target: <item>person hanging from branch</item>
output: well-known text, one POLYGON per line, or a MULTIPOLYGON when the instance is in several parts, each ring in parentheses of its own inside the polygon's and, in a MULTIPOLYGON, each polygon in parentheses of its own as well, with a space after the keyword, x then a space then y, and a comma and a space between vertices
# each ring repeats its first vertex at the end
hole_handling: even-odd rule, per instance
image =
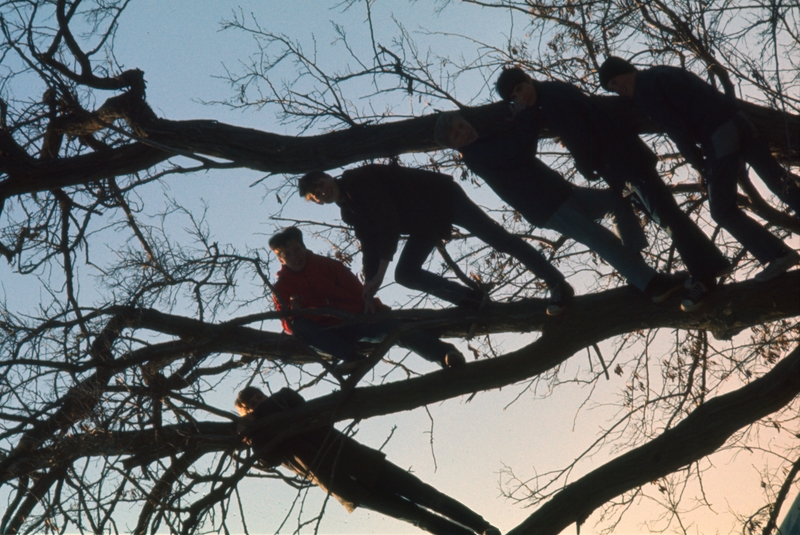
POLYGON ((621 195, 633 194, 637 197, 653 220, 669 234, 691 276, 681 307, 684 311, 695 311, 716 287, 717 277, 728 273, 731 265, 715 245, 680 208, 656 170, 657 157, 628 125, 607 114, 593 104, 589 96, 573 85, 564 82, 535 80, 518 67, 503 70, 497 79, 496 89, 502 99, 511 103, 514 112, 530 108, 535 111, 525 117, 531 121, 540 121, 558 137, 573 157, 576 169, 588 180, 604 179, 611 189, 621 195))
POLYGON ((746 164, 750 165, 766 185, 797 214, 800 214, 800 178, 781 166, 771 154, 768 144, 735 100, 723 94, 696 75, 682 68, 669 66, 656 66, 640 70, 622 58, 611 56, 604 61, 599 70, 600 85, 607 90, 634 101, 641 110, 665 130, 687 162, 698 171, 707 188, 711 216, 765 267, 753 277, 762 283, 779 276, 800 262, 800 255, 756 221, 747 216, 737 205, 737 183, 740 176, 747 176, 746 164))
POLYGON ((274 434, 256 424, 263 418, 301 406, 306 402, 295 390, 284 388, 268 397, 260 389, 250 386, 240 391, 235 401, 237 410, 250 426, 244 430, 245 440, 249 442, 262 469, 270 469, 280 465, 318 486, 334 497, 351 513, 358 507, 363 507, 412 524, 426 531, 439 535, 500 535, 500 531, 471 509, 385 459, 384 453, 361 444, 330 426, 301 433, 272 446, 274 434))
POLYGON ((474 204, 449 175, 395 165, 372 164, 345 171, 338 180, 321 171, 308 173, 299 179, 298 188, 301 196, 318 204, 338 203, 342 220, 353 227, 361 244, 365 281, 365 297, 373 296, 380 286, 396 251, 401 233, 409 237, 397 263, 394 280, 403 286, 428 293, 463 308, 479 308, 484 301, 483 293, 422 269, 422 265, 436 245, 449 236, 452 225, 462 227, 498 251, 509 254, 518 260, 532 273, 544 281, 551 293, 546 311, 547 315, 558 315, 564 311, 574 292, 562 273, 548 262, 539 252, 521 238, 511 234, 474 204))
MULTIPOLYGON (((282 322, 285 332, 293 334, 317 351, 330 356, 340 363, 336 369, 341 373, 349 373, 361 364, 365 357, 356 351, 358 342, 381 342, 402 324, 399 319, 389 318, 371 322, 366 316, 380 310, 391 310, 373 295, 365 295, 363 286, 356 276, 342 262, 315 254, 306 248, 301 230, 296 227, 288 227, 273 235, 267 243, 281 264, 274 287, 273 300, 278 311, 287 310, 329 308, 339 310, 359 317, 368 321, 346 322, 341 318, 328 315, 312 315, 283 318, 282 322)), ((423 329, 403 333, 396 343, 447 369, 465 364, 465 357, 454 345, 440 340, 434 333, 423 329)))
POLYGON ((680 273, 670 275, 659 273, 647 264, 637 250, 622 243, 646 243, 638 218, 631 212, 629 217, 617 218, 619 234, 629 239, 623 240, 594 220, 601 219, 619 207, 619 197, 608 189, 575 187, 554 170, 534 156, 540 125, 535 109, 529 108, 516 115, 512 129, 501 134, 483 136, 458 112, 441 113, 435 126, 435 138, 440 145, 460 151, 463 161, 471 171, 482 178, 500 197, 533 225, 554 230, 585 245, 604 259, 633 285, 657 303, 661 303, 682 287, 688 276, 680 273))

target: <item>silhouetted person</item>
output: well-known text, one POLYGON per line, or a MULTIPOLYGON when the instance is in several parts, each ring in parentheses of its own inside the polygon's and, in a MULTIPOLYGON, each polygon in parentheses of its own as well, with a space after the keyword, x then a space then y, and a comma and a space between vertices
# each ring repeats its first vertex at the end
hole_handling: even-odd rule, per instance
POLYGON ((771 154, 767 143, 734 99, 726 96, 694 74, 678 67, 660 66, 639 70, 627 61, 617 57, 609 57, 600 68, 600 83, 603 88, 626 98, 632 98, 642 111, 663 128, 676 145, 687 162, 702 174, 707 188, 711 216, 765 267, 754 279, 765 282, 780 275, 800 261, 800 256, 737 206, 737 182, 740 174, 747 172, 744 164, 750 164, 767 186, 796 213, 800 213, 800 178, 781 167, 771 154))
MULTIPOLYGON (((317 485, 337 499, 350 512, 360 506, 412 524, 424 530, 439 535, 500 535, 499 531, 475 512, 385 459, 385 454, 361 444, 339 432, 331 426, 303 433, 285 440, 270 449, 264 449, 274 437, 268 432, 254 425, 245 434, 259 460, 260 465, 266 469, 281 465, 317 485)), ((268 397, 258 388, 248 387, 239 392, 235 404, 240 415, 256 424, 261 418, 300 406, 304 403, 303 397, 287 387, 268 397)))
POLYGON ((613 190, 621 193, 626 190, 633 191, 653 219, 668 232, 691 276, 688 291, 681 303, 681 308, 686 311, 696 310, 717 284, 717 277, 730 269, 730 264, 715 245, 689 218, 680 208, 657 172, 657 157, 629 125, 598 108, 589 96, 573 85, 558 81, 536 81, 520 69, 505 69, 497 79, 497 92, 505 100, 513 102, 516 109, 535 108, 544 124, 560 139, 573 156, 577 170, 589 180, 602 177, 613 190))
MULTIPOLYGON (((535 157, 535 149, 538 138, 539 122, 527 116, 536 113, 532 108, 516 114, 511 130, 503 134, 480 136, 470 123, 457 112, 442 113, 437 121, 434 137, 440 145, 459 150, 467 167, 486 182, 499 196, 533 225, 554 230, 585 245, 604 259, 633 285, 658 304, 683 286, 686 276, 661 274, 648 265, 637 251, 624 245, 617 236, 597 222, 618 206, 618 196, 609 190, 576 187, 535 157)), ((642 232, 638 219, 632 215, 629 225, 635 226, 628 235, 642 232)))
POLYGON ((308 173, 301 178, 298 185, 300 195, 319 204, 335 203, 340 207, 342 220, 353 227, 361 245, 365 283, 365 296, 372 296, 378 290, 396 250, 401 234, 408 237, 395 269, 395 281, 403 286, 428 293, 462 307, 478 308, 482 300, 482 293, 422 269, 423 264, 437 244, 450 235, 452 224, 464 228, 495 249, 514 257, 536 276, 542 279, 551 292, 547 313, 552 316, 562 313, 574 292, 561 273, 536 250, 522 239, 509 233, 474 204, 449 175, 395 165, 372 164, 344 171, 340 179, 336 179, 323 172, 308 173))
MULTIPOLYGON (((363 286, 356 276, 340 261, 314 254, 305 247, 301 230, 296 227, 289 227, 270 237, 269 245, 282 265, 274 285, 275 291, 273 298, 277 310, 296 309, 332 308, 355 315, 369 314, 377 309, 390 310, 373 296, 364 296, 363 286)), ((381 342, 402 323, 396 319, 343 324, 343 319, 329 315, 309 315, 282 319, 284 330, 290 334, 294 334, 314 349, 331 356, 342 364, 336 367, 342 373, 350 372, 364 357, 356 352, 356 346, 358 341, 381 342)), ((438 363, 446 368, 465 364, 465 358, 452 344, 444 342, 431 332, 421 330, 406 333, 398 338, 398 345, 415 352, 427 360, 438 363)))

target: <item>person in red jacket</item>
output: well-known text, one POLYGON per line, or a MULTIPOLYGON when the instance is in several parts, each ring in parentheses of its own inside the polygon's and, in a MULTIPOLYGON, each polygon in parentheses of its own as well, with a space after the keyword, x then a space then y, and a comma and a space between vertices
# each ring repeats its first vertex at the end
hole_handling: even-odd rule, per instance
MULTIPOLYGON (((316 309, 330 309, 356 316, 373 313, 378 310, 390 310, 375 297, 364 298, 362 283, 342 262, 314 254, 305 247, 301 230, 296 227, 289 227, 273 235, 267 243, 282 265, 275 284, 273 298, 277 310, 316 309)), ((356 346, 359 341, 380 342, 401 324, 400 320, 394 319, 346 323, 341 314, 314 314, 282 319, 284 331, 298 337, 314 349, 345 364, 340 371, 351 371, 364 357, 356 352, 356 346)), ((444 367, 454 367, 465 363, 465 357, 451 344, 442 341, 430 331, 411 331, 399 337, 397 344, 414 352, 427 360, 438 363, 444 367)))

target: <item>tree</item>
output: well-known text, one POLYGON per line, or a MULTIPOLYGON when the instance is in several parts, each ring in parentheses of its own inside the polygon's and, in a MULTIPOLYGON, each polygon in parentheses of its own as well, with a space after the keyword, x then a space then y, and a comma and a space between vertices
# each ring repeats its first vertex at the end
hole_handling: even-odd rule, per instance
MULTIPOLYGON (((528 478, 509 466, 503 484, 510 500, 540 506, 513 533, 557 533, 601 508, 604 528, 612 529, 633 503, 655 495, 679 529, 685 529, 682 491, 705 477, 707 456, 721 449, 766 449, 762 509, 740 512, 739 530, 771 529, 797 473, 798 430, 800 272, 760 285, 747 280, 755 267, 752 259, 710 223, 701 191, 663 135, 617 98, 596 96, 603 104, 632 117, 662 158, 661 171, 683 203, 737 265, 732 279, 699 314, 683 314, 672 302, 657 307, 634 294, 588 250, 529 227, 509 210, 499 212, 507 226, 540 243, 566 273, 587 281, 588 290, 563 317, 545 317, 538 283, 512 262, 456 234, 441 252, 443 270, 491 285, 495 304, 478 313, 449 309, 411 294, 400 294, 406 328, 438 328, 445 336, 468 337, 477 359, 461 370, 421 373, 414 364, 393 357, 381 364, 386 348, 364 348, 374 365, 400 368, 405 378, 373 371, 338 382, 327 364, 297 341, 258 326, 280 315, 262 310, 270 279, 264 254, 215 242, 204 216, 175 199, 156 217, 147 216, 145 186, 211 170, 252 169, 266 173, 264 190, 285 200, 291 189, 291 175, 314 169, 332 169, 364 160, 401 158, 405 165, 426 165, 471 180, 452 153, 435 150, 432 112, 399 113, 399 97, 423 100, 431 110, 459 107, 479 126, 502 124, 504 106, 490 103, 489 87, 501 65, 517 62, 540 77, 565 79, 595 93, 597 64, 610 53, 634 56, 637 61, 680 64, 707 75, 728 92, 742 91, 747 107, 779 157, 797 162, 800 130, 797 98, 797 4, 756 4, 746 7, 687 1, 673 7, 661 2, 468 2, 440 5, 441 12, 510 13, 542 42, 513 36, 498 46, 448 34, 449 42, 481 51, 477 62, 464 64, 423 51, 399 23, 391 45, 373 36, 366 47, 355 46, 342 26, 335 29, 349 61, 347 69, 331 71, 291 37, 266 30, 255 18, 235 10, 223 27, 250 35, 258 50, 238 71, 225 71, 234 95, 220 103, 236 109, 276 108, 287 129, 294 128, 298 135, 283 135, 206 120, 174 120, 159 117, 146 100, 145 72, 118 64, 112 46, 129 2, 7 0, 2 6, 0 55, 6 80, 0 105, 0 194, 3 200, 1 250, 9 267, 39 287, 40 302, 30 309, 2 308, 2 449, 0 482, 9 499, 0 531, 12 533, 56 530, 125 531, 114 517, 127 504, 138 513, 137 534, 162 528, 189 533, 206 529, 239 529, 230 513, 237 505, 236 486, 255 471, 234 431, 234 415, 210 402, 214 386, 284 376, 295 388, 323 384, 328 391, 301 409, 267 422, 282 437, 334 421, 359 421, 524 382, 562 388, 568 382, 587 383, 590 392, 613 372, 627 377, 612 424, 577 458, 564 459, 562 469, 528 478), (536 332, 535 339, 514 351, 494 351, 503 334, 536 332), (486 82, 477 96, 465 100, 458 89, 475 73, 486 82), (618 458, 591 472, 583 464, 599 452, 621 452, 618 458), (590 366, 562 372, 560 367, 583 350, 590 351, 590 366), (97 253, 109 228, 118 234, 111 259, 97 253), (670 329, 670 348, 654 359, 658 329, 670 329), (272 75, 289 60, 297 77, 284 83, 272 75), (788 430, 766 447, 757 440, 768 428, 788 430), (370 105, 356 106, 362 80, 373 96, 370 105), (176 224, 189 228, 176 239, 170 231, 176 224), (600 345, 615 351, 607 362, 600 345)), ((741 203, 783 237, 800 232, 800 222, 743 180, 741 203)), ((358 261, 353 237, 334 221, 298 223, 322 236, 341 259, 358 261)), ((650 225, 648 260, 669 271, 681 267, 668 239, 650 225)), ((554 144, 549 161, 577 182, 568 156, 554 144)), ((372 4, 347 2, 348 10, 364 10, 372 28, 372 4)))

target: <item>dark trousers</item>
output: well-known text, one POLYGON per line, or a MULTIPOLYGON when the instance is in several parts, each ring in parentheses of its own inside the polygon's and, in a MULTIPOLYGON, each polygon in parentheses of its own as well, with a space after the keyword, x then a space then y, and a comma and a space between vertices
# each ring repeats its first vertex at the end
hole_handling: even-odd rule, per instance
POLYGON ((800 216, 800 177, 791 173, 781 165, 773 156, 765 139, 759 136, 746 144, 741 154, 744 159, 773 193, 792 209, 796 216, 800 216))
MULTIPOLYGON (((356 346, 359 341, 380 343, 395 329, 401 324, 400 320, 394 319, 388 319, 376 322, 329 327, 323 326, 307 318, 300 317, 292 320, 292 330, 294 334, 314 349, 341 361, 353 361, 362 358, 355 352, 356 346)), ((427 360, 441 364, 448 351, 455 349, 454 345, 442 341, 434 334, 428 331, 421 330, 406 333, 399 338, 397 344, 402 347, 410 350, 427 360)))
POLYGON ((776 237, 759 223, 745 214, 743 210, 737 205, 737 178, 740 172, 745 172, 743 159, 737 155, 732 155, 722 159, 708 158, 708 174, 706 178, 711 216, 723 228, 727 231, 749 252, 763 264, 767 264, 785 252, 786 247, 781 240, 776 237))
POLYGON ((615 165, 606 167, 602 175, 612 188, 626 188, 634 192, 641 202, 644 208, 656 223, 667 232, 692 277, 697 280, 704 280, 712 278, 728 267, 729 263, 710 239, 680 208, 668 188, 661 179, 654 167, 647 165, 625 165, 624 157, 615 165))
POLYGON ((491 525, 485 519, 458 501, 446 495, 390 462, 386 462, 370 494, 359 505, 397 519, 408 522, 424 530, 437 535, 472 535, 476 532, 481 533, 491 525))
POLYGON ((739 113, 729 121, 720 126, 703 146, 706 155, 707 167, 706 181, 712 218, 734 237, 742 246, 764 265, 786 252, 787 246, 759 223, 747 215, 737 204, 737 186, 739 176, 747 172, 744 164, 749 163, 770 189, 797 213, 800 208, 800 188, 795 182, 796 178, 781 167, 771 154, 766 141, 758 135, 757 131, 745 114, 739 113))
MULTIPOLYGON (((453 206, 453 224, 463 228, 496 250, 510 255, 517 259, 531 272, 550 286, 564 281, 564 276, 541 255, 536 249, 519 237, 511 234, 491 218, 469 199, 463 189, 454 185, 453 206)), ((437 237, 413 235, 408 236, 407 242, 399 258, 395 272, 395 281, 406 287, 428 293, 446 301, 457 304, 473 294, 472 289, 421 268, 432 251, 441 240, 437 237)))

